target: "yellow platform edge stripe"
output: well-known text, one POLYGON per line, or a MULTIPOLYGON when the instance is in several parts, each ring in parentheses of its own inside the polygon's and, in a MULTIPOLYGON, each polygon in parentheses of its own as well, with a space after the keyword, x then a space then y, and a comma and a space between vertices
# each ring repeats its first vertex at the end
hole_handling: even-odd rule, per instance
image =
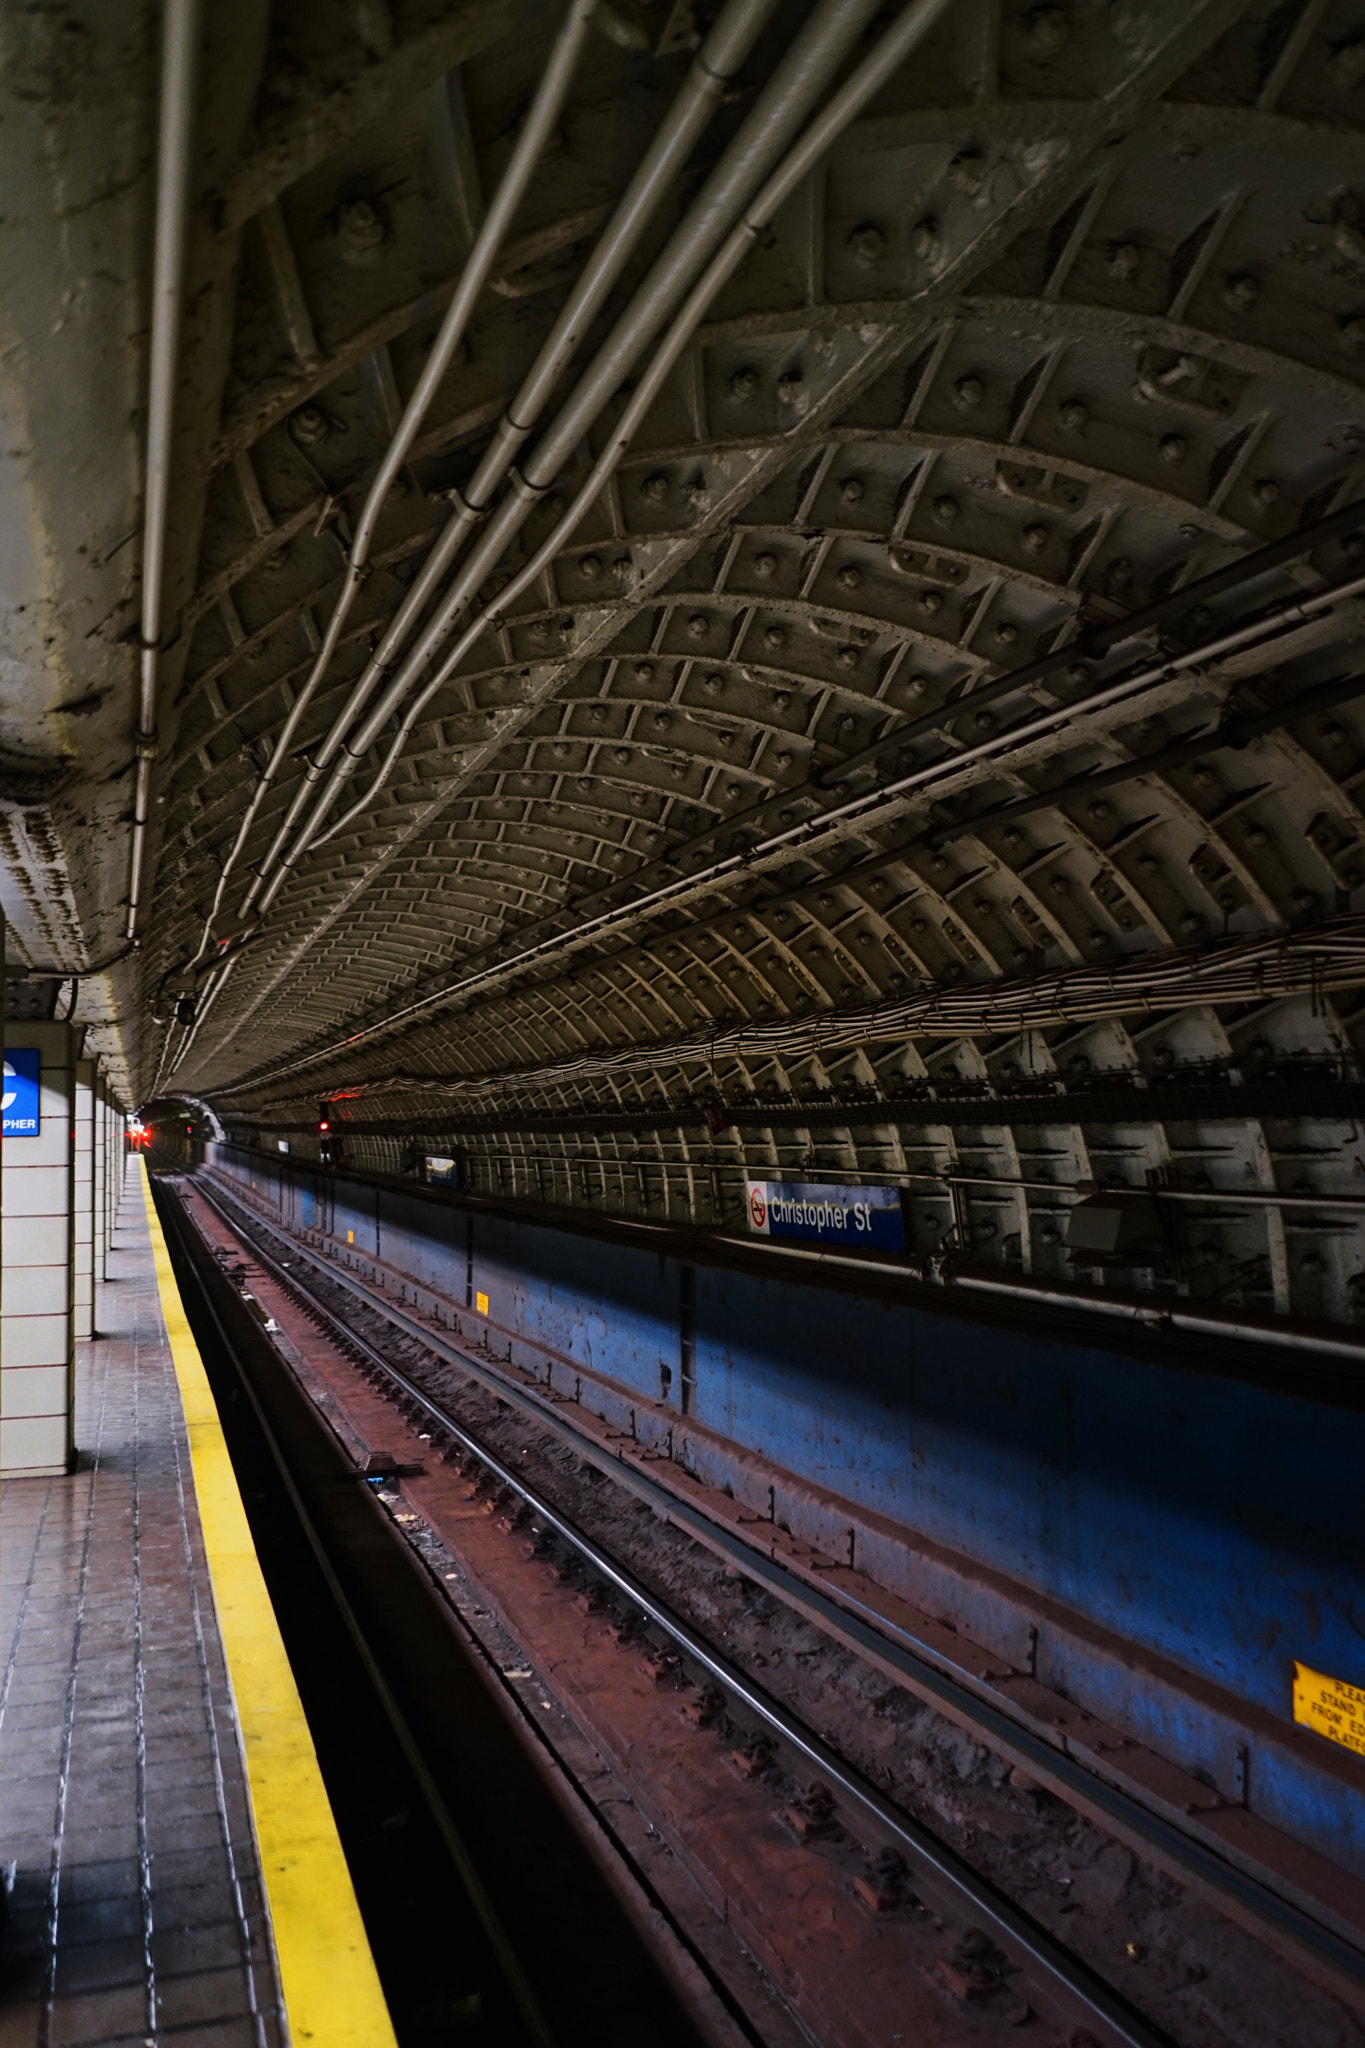
POLYGON ((396 2040, 305 1716, 259 1563, 214 1398, 184 1310, 144 1165, 138 1160, 162 1310, 188 1431, 195 1489, 218 1621, 238 1719, 261 1867, 291 2040, 334 2048, 396 2048, 396 2040))

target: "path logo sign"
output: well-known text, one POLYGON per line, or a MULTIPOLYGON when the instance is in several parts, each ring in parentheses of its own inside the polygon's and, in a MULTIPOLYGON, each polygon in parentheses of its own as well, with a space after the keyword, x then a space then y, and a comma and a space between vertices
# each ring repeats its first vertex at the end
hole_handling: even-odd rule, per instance
POLYGON ((4 1139, 40 1136, 40 1051, 36 1049, 13 1048, 5 1053, 3 1064, 3 1093, 0 1097, 0 1117, 4 1139))
POLYGON ((848 1249, 904 1250, 905 1244, 901 1194, 897 1187, 751 1182, 745 1183, 751 1232, 770 1237, 835 1245, 848 1249))

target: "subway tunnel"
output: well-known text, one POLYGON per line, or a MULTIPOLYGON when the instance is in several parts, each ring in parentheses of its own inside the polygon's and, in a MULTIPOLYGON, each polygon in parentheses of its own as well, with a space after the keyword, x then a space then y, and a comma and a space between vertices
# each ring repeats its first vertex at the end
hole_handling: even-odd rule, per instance
POLYGON ((0 2037, 17 2045, 703 2044, 1083 2048, 1365 2048, 1365 8, 1338 0, 237 0, 0 2, 0 876, 5 994, 0 1301, 0 2037))

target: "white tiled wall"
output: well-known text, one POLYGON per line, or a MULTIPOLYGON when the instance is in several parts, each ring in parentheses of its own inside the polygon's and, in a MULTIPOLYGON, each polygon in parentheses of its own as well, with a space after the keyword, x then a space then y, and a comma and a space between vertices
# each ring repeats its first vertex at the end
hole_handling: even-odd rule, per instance
POLYGON ((74 1205, 76 1082, 73 1033, 66 1025, 15 1023, 6 1030, 6 1046, 36 1046, 41 1052, 40 1135, 6 1139, 3 1150, 3 1225, 0 1241, 0 1470, 10 1474, 64 1471, 73 1440, 75 1257, 74 1205))
POLYGON ((77 1342, 90 1339, 93 1328, 95 1254, 94 1239, 94 1147, 95 1075, 93 1062, 79 1059, 75 1065, 74 1272, 74 1334, 77 1342))

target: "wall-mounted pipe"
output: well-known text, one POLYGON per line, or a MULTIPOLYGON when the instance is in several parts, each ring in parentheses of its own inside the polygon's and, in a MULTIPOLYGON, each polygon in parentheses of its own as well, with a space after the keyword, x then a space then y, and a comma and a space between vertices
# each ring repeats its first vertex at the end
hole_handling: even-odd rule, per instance
POLYGON ((1318 1211, 1325 1209, 1365 1210, 1365 1195, 1302 1194, 1260 1189, 1221 1190, 1213 1188, 1204 1190, 1180 1189, 1160 1185, 1136 1187, 1108 1187, 1089 1181, 1062 1183, 1034 1179, 953 1173, 908 1177, 940 1180, 953 1185, 1040 1191, 1082 1199, 1107 1195, 1141 1195, 1155 1200, 1318 1211))
MULTIPOLYGON (((332 661, 341 631, 363 579, 380 513, 465 332, 555 124, 563 110, 598 0, 571 0, 513 152, 463 270, 437 336, 367 494, 356 528, 342 583, 318 655, 287 716, 253 792, 221 871, 197 957, 202 958, 221 906, 228 879, 236 867, 260 806, 285 763, 302 719, 332 661)), ((419 579, 404 608, 421 606, 423 590, 419 579)))
MULTIPOLYGON (((1069 798, 1084 796, 1203 758, 1224 748, 1241 749, 1256 738, 1282 729, 1294 721, 1333 709, 1365 692, 1365 674, 1338 677, 1302 692, 1295 698, 1259 715, 1233 713, 1201 732, 1112 767, 1073 777, 1046 790, 996 806, 972 818, 946 823, 921 835, 922 844, 934 850, 956 839, 1056 806, 1069 798)), ((901 736, 893 732, 886 740, 893 741, 901 736)))
MULTIPOLYGON (((805 850, 838 825, 854 820, 871 822, 876 813, 900 802, 905 795, 951 778, 976 761, 995 758, 1074 719, 1079 711, 1091 711, 1127 700, 1212 660, 1317 616, 1365 592, 1365 575, 1304 600, 1293 600, 1245 626, 1166 661, 1128 675, 1075 704, 1049 712, 867 794, 860 795, 695 872, 665 884, 517 950, 407 1004, 380 1021, 257 1078, 261 1084, 348 1050, 449 1000, 504 977, 510 971, 599 938, 636 919, 788 853, 805 850)), ((761 1027, 754 1034, 756 1043, 764 1039, 761 1027)))
MULTIPOLYGON (((945 11, 945 0, 918 0, 867 56, 766 182, 689 295, 632 394, 609 441, 565 513, 537 551, 467 626, 405 713, 371 785, 328 831, 310 840, 316 846, 327 842, 367 809, 385 783, 425 706, 449 679, 486 629, 504 624, 512 603, 543 574, 575 531, 619 465, 710 305, 764 232, 783 203, 945 11)), ((361 737, 371 733, 372 720, 361 737)))
MULTIPOLYGON (((683 220, 514 480, 475 551, 467 557, 406 661, 357 729, 346 736, 341 753, 308 818, 277 856, 284 871, 296 865, 313 841, 350 775, 449 637, 455 623, 637 363, 751 201, 876 12, 878 0, 819 0, 683 220)), ((936 19, 946 0, 920 0, 903 17, 936 19)), ((276 873, 259 900, 263 909, 273 900, 288 874, 276 873)))
POLYGON ((817 780, 824 786, 892 742, 903 744, 1053 675, 1058 669, 1080 661, 1098 660, 1168 619, 1259 578, 1313 550, 1365 527, 1365 499, 1361 499, 1223 567, 1105 626, 1091 629, 1025 664, 901 724, 852 759, 826 769, 817 780))
POLYGON ((1003 1279, 977 1270, 933 1268, 923 1262, 901 1265, 762 1240, 762 1254, 904 1283, 936 1281, 947 1291, 974 1291, 1118 1320, 1157 1333, 1170 1331, 1310 1353, 1316 1356, 1348 1360, 1365 1369, 1365 1338, 1342 1334, 1339 1338, 1294 1319, 1238 1316, 1191 1305, 1182 1297, 1132 1295, 1052 1286, 1044 1282, 1003 1279))
POLYGON ((165 0, 162 41, 143 544, 141 571, 141 650, 137 725, 135 735, 136 767, 126 935, 135 938, 141 897, 152 765, 157 753, 157 696, 158 662, 163 626, 165 547, 168 516, 175 391, 183 310, 186 244, 192 180, 191 162, 200 34, 200 0, 165 0))
MULTIPOLYGON (((289 840, 309 797, 380 680, 395 662, 411 630, 468 536, 484 515, 517 450, 527 438, 606 299, 776 5, 776 0, 730 0, 709 31, 683 86, 656 134, 471 480, 456 495, 456 508, 326 736, 308 757, 303 774, 242 906, 244 916, 289 840)), ((311 692, 331 656, 326 642, 304 690, 311 692)), ((293 735, 286 727, 272 757, 277 768, 293 735)))

